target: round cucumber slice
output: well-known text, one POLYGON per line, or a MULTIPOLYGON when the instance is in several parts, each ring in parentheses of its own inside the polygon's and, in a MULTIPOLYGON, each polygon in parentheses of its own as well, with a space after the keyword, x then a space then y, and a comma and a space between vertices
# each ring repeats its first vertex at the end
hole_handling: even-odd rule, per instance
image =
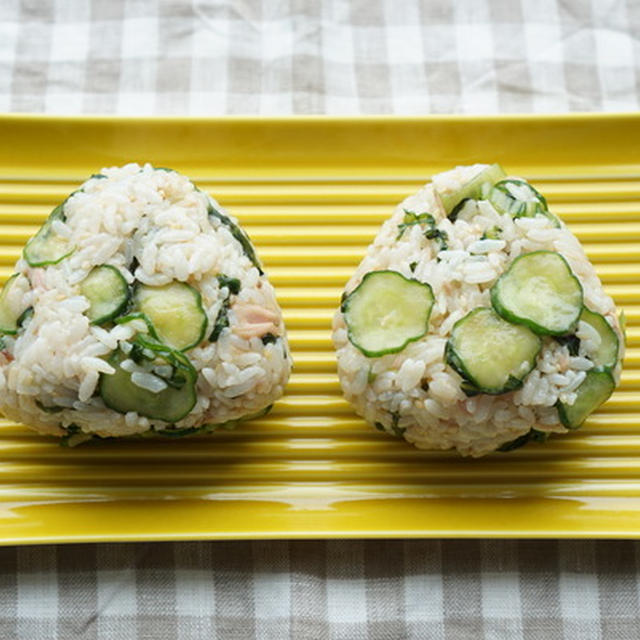
POLYGON ((500 165, 496 163, 486 167, 470 180, 463 184, 461 188, 455 191, 449 192, 437 192, 444 209, 448 217, 454 211, 459 203, 466 199, 478 200, 486 196, 491 186, 500 180, 506 177, 506 174, 500 165))
POLYGON ((129 298, 129 288, 125 279, 117 268, 111 265, 102 265, 94 268, 80 284, 80 292, 88 299, 90 306, 86 313, 91 323, 98 325, 113 319, 123 312, 127 305, 129 298))
POLYGON ((410 279, 395 271, 384 270, 367 273, 359 284, 344 300, 341 307, 347 327, 349 340, 367 357, 376 357, 401 351, 408 343, 419 339, 427 332, 434 299, 432 290, 429 284, 410 279))
POLYGON ((502 214, 507 213, 514 218, 525 217, 545 216, 552 221, 555 227, 560 228, 560 223, 556 216, 549 212, 546 200, 534 187, 524 180, 506 179, 495 184, 488 195, 488 199, 497 211, 502 214))
POLYGON ((580 316, 579 320, 588 323, 599 335, 601 340, 600 344, 595 353, 590 356, 596 368, 613 368, 617 363, 619 348, 619 340, 616 333, 606 319, 601 314, 591 311, 585 307, 580 316))
POLYGON ((456 205, 448 215, 449 220, 453 222, 460 220, 467 222, 469 222, 477 215, 478 211, 477 201, 471 198, 465 198, 456 205))
POLYGON ((510 322, 526 325, 536 333, 551 335, 566 335, 574 330, 582 310, 583 296, 582 286, 564 258, 558 253, 550 251, 537 251, 522 255, 514 260, 507 271, 498 279, 491 289, 491 302, 497 313, 510 322))
POLYGON ((592 370, 586 373, 586 378, 577 389, 575 402, 571 405, 558 401, 556 405, 559 417, 563 425, 569 429, 577 429, 588 417, 592 413, 610 397, 615 387, 615 382, 610 372, 606 370, 602 371, 592 370))
POLYGON ((515 217, 530 217, 547 210, 547 204, 545 198, 532 186, 526 181, 514 179, 507 179, 499 182, 494 185, 489 195, 489 200, 500 213, 508 213, 515 217))
POLYGON ((182 351, 187 350, 197 345, 203 340, 207 325, 207 318, 202 303, 200 293, 188 284, 176 281, 165 285, 154 287, 146 285, 138 285, 134 292, 134 306, 150 319, 158 339, 171 347, 182 351))
POLYGON ((495 395, 509 392, 522 386, 524 379, 534 367, 542 344, 541 339, 525 326, 512 324, 504 320, 489 307, 480 307, 473 310, 455 324, 445 349, 446 360, 463 378, 473 385, 472 391, 495 395))
POLYGON ((16 334, 24 319, 27 308, 21 307, 20 302, 25 291, 25 287, 28 287, 28 282, 23 274, 15 273, 5 283, 0 292, 0 333, 5 334, 16 334))
POLYGON ((197 373, 187 357, 180 352, 139 335, 134 339, 132 351, 128 355, 119 349, 115 350, 107 361, 115 370, 115 374, 102 374, 100 378, 99 391, 106 406, 120 413, 135 412, 148 418, 161 420, 171 423, 176 422, 185 417, 195 405, 197 373), (134 383, 136 373, 131 373, 122 368, 122 364, 126 359, 131 359, 144 369, 144 373, 153 376, 155 381, 165 384, 163 389, 155 392, 134 383), (165 378, 159 376, 158 371, 162 368, 168 368, 172 373, 165 378))
POLYGON ((24 258, 31 267, 39 267, 56 264, 71 254, 75 248, 68 238, 63 237, 57 234, 52 227, 55 220, 64 220, 63 203, 55 208, 51 213, 46 221, 38 231, 28 242, 23 251, 24 258))

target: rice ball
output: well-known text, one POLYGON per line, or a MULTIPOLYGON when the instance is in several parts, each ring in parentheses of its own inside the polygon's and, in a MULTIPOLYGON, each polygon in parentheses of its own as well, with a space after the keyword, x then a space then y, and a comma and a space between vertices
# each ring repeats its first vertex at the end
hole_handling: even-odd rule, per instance
POLYGON ((481 456, 498 449, 505 451, 576 428, 610 396, 620 379, 624 345, 623 331, 612 299, 607 295, 576 237, 549 209, 543 196, 522 178, 508 177, 499 165, 462 166, 434 176, 432 182, 402 202, 384 225, 346 286, 341 305, 334 316, 333 335, 342 390, 359 415, 379 430, 402 437, 420 449, 455 449, 462 455, 481 456))
POLYGON ((74 444, 89 438, 159 434, 177 436, 212 431, 264 413, 282 394, 292 366, 281 310, 247 234, 217 203, 180 173, 147 165, 130 164, 106 169, 92 177, 57 207, 26 246, 0 296, 0 409, 9 418, 20 421, 43 433, 62 437, 64 443, 74 444))

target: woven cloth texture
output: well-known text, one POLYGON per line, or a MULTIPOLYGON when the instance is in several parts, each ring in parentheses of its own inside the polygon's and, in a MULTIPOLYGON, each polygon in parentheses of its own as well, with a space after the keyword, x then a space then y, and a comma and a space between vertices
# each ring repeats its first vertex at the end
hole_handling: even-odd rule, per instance
MULTIPOLYGON (((0 0, 0 111, 13 112, 212 115, 315 113, 344 114, 398 113, 402 114, 597 111, 637 111, 640 82, 640 1, 472 0, 445 1, 369 0, 160 1, 136 0, 0 0)), ((352 541, 99 544, 0 548, 0 636, 1 640, 142 639, 404 640, 411 639, 635 640, 640 637, 640 545, 627 541, 352 541)))
POLYGON ((232 640, 476 640, 480 639, 529 640, 637 640, 640 628, 639 545, 628 541, 426 541, 339 541, 116 544, 45 546, 0 549, 0 637, 4 640, 64 639, 119 640, 139 639, 232 640))
POLYGON ((263 0, 205 0, 199 1, 171 0, 0 0, 0 111, 67 113, 185 114, 392 113, 413 114, 434 112, 542 112, 637 109, 640 78, 640 3, 636 0, 455 0, 263 0))

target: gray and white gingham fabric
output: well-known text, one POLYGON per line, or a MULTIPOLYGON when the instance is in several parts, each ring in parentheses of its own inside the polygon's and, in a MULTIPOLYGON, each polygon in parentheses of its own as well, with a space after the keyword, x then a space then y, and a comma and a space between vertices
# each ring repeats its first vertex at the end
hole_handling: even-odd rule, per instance
POLYGON ((305 541, 301 542, 139 543, 31 547, 0 549, 0 637, 4 640, 131 640, 216 640, 414 640, 635 640, 640 637, 639 546, 633 542, 481 541, 305 541))
POLYGON ((395 0, 159 0, 0 0, 0 111, 68 113, 184 114, 395 113, 409 114, 459 112, 541 112, 637 109, 640 80, 640 3, 636 0, 395 0))
MULTIPOLYGON (((638 110, 640 81, 640 0, 263 0, 161 0, 0 0, 0 111, 64 113, 181 114, 397 113, 402 114, 638 110)), ((480 541, 332 541, 328 542, 262 542, 44 546, 0 549, 0 640, 236 640, 399 640, 410 639, 635 640, 640 638, 640 544, 634 542, 480 541)))

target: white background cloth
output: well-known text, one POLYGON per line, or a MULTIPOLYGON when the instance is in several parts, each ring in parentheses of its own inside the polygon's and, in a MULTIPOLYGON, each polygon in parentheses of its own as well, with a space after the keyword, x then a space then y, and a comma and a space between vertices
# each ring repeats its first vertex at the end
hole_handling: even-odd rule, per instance
MULTIPOLYGON (((343 114, 395 113, 399 114, 637 110, 640 81, 640 4, 637 0, 462 0, 454 1, 378 0, 151 1, 147 0, 0 0, 0 111, 28 112, 210 115, 316 113, 343 114)), ((628 640, 640 638, 640 545, 634 542, 550 541, 335 541, 327 542, 264 542, 43 546, 0 549, 0 636, 1 640, 146 639, 399 640, 403 639, 628 640)))

